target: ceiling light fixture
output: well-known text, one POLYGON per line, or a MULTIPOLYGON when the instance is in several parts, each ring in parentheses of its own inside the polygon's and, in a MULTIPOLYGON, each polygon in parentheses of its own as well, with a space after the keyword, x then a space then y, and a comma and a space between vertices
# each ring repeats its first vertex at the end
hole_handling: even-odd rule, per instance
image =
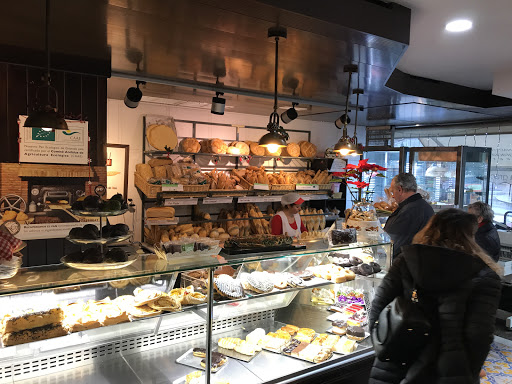
POLYGON ((138 107, 139 103, 141 100, 143 95, 141 90, 139 88, 141 84, 145 86, 146 82, 137 80, 136 83, 136 87, 130 87, 127 91, 124 100, 125 105, 128 107, 133 109, 138 107))
POLYGON ((58 97, 57 90, 51 86, 50 71, 49 29, 49 25, 50 7, 49 0, 46 0, 45 5, 46 10, 45 17, 45 47, 47 58, 47 70, 42 85, 38 86, 36 92, 36 100, 34 109, 28 116, 24 123, 24 127, 36 128, 40 128, 45 131, 60 130, 68 130, 68 126, 64 118, 58 114, 58 97), (40 105, 38 95, 41 88, 47 88, 47 105, 40 105), (50 103, 50 90, 55 94, 55 108, 50 103))
POLYGON ((354 126, 354 135, 352 141, 355 147, 355 151, 350 155, 355 156, 359 156, 363 155, 363 152, 361 147, 358 143, 357 134, 357 123, 358 119, 359 103, 359 95, 364 94, 364 90, 360 88, 357 88, 353 90, 353 94, 356 94, 356 108, 354 126))
POLYGON ((358 73, 358 66, 353 64, 349 64, 344 66, 344 71, 349 73, 348 85, 345 112, 340 118, 336 120, 335 124, 339 129, 341 124, 343 131, 342 136, 338 142, 334 147, 334 152, 338 152, 342 156, 346 156, 351 154, 355 152, 356 148, 352 142, 351 138, 348 138, 347 125, 350 121, 348 115, 349 93, 350 95, 351 81, 352 73, 358 73))
POLYGON ((271 113, 267 127, 268 133, 262 136, 259 141, 259 145, 267 148, 270 153, 275 153, 281 147, 286 147, 286 141, 289 137, 288 133, 279 125, 279 114, 277 113, 278 105, 277 95, 278 73, 278 46, 280 38, 287 39, 287 30, 283 27, 276 26, 268 28, 268 37, 275 39, 276 48, 275 49, 275 78, 274 101, 273 113, 271 113))
POLYGON ((450 32, 463 32, 471 29, 472 27, 472 22, 471 20, 463 19, 459 19, 448 22, 447 25, 446 23, 445 29, 450 32))
MULTIPOLYGON (((212 99, 211 112, 213 114, 220 115, 224 115, 224 113, 226 105, 226 99, 218 96, 224 96, 224 92, 216 91, 216 97, 215 95, 212 99)), ((216 85, 217 86, 221 86, 224 84, 219 82, 219 78, 217 76, 216 85)))
POLYGON ((296 119, 298 116, 297 110, 294 108, 299 104, 294 102, 292 103, 292 107, 287 110, 281 114, 281 119, 283 122, 283 123, 287 124, 296 119))

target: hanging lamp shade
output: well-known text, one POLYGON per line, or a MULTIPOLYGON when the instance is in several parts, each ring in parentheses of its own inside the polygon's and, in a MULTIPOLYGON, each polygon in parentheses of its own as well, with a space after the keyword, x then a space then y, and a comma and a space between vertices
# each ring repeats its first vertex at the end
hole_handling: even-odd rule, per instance
POLYGON ((30 113, 24 123, 24 127, 37 128, 41 128, 47 130, 68 130, 68 126, 64 118, 58 115, 54 108, 48 105, 46 107, 42 107, 35 110, 30 113))
POLYGON ((258 144, 263 147, 271 147, 269 146, 278 147, 285 147, 287 146, 286 142, 280 134, 276 132, 273 131, 266 134, 261 137, 258 144))
POLYGON ((356 151, 356 148, 349 138, 344 136, 338 142, 335 146, 333 151, 339 153, 343 156, 345 156, 350 155, 356 151))

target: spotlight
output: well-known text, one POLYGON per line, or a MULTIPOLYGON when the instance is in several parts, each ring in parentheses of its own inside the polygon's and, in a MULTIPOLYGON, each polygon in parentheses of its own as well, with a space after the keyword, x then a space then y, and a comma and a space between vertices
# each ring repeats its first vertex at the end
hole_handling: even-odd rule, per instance
POLYGON ((295 108, 296 105, 298 105, 298 103, 292 103, 292 107, 287 110, 281 114, 281 121, 286 124, 294 120, 298 117, 298 114, 295 108))
POLYGON ((136 83, 137 87, 131 87, 128 89, 126 94, 124 100, 125 105, 130 108, 137 108, 140 101, 143 95, 141 90, 139 88, 140 84, 146 85, 146 81, 138 81, 137 79, 136 83))
POLYGON ((224 115, 225 106, 226 102, 225 98, 218 97, 225 94, 221 92, 216 92, 216 96, 212 98, 212 102, 211 111, 212 114, 220 115, 224 115))
POLYGON ((339 129, 342 129, 347 123, 347 125, 350 124, 351 120, 349 116, 346 114, 342 114, 335 122, 335 126, 339 129))

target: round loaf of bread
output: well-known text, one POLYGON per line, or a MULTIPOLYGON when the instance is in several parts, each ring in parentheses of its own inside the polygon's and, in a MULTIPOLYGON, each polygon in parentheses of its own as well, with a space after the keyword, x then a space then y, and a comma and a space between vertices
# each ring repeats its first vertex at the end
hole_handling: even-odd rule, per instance
POLYGON ((227 147, 226 143, 222 140, 217 138, 210 140, 209 145, 211 148, 211 153, 218 154, 226 154, 227 152, 227 147))
POLYGON ((176 147, 178 142, 176 132, 172 127, 166 125, 160 124, 152 124, 147 128, 146 132, 146 136, 149 144, 156 149, 163 151, 167 148, 173 151, 176 147))
POLYGON ((200 142, 200 152, 205 153, 211 153, 210 141, 209 139, 205 139, 200 142))
POLYGON ((200 152, 201 146, 198 140, 194 138, 184 138, 180 143, 180 144, 179 148, 181 152, 196 153, 200 152))
POLYGON ((251 142, 250 147, 250 153, 251 155, 260 156, 264 156, 265 154, 265 148, 260 146, 259 145, 259 144, 255 142, 251 142))
POLYGON ((230 143, 228 149, 228 153, 230 153, 230 148, 232 154, 246 155, 250 155, 250 150, 249 145, 244 142, 237 141, 233 141, 235 142, 230 143))
POLYGON ((313 144, 309 142, 303 141, 305 142, 301 142, 300 147, 301 155, 304 157, 315 157, 317 152, 317 147, 313 144))
POLYGON ((301 151, 300 146, 296 143, 288 143, 286 148, 283 151, 283 155, 285 156, 298 157, 301 155, 301 151))

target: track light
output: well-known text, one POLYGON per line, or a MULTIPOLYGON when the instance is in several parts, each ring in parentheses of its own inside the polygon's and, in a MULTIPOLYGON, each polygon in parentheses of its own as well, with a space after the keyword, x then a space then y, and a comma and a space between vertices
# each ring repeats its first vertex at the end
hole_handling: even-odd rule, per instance
POLYGON ((281 119, 283 123, 287 124, 292 121, 296 119, 298 116, 298 114, 295 108, 298 104, 299 103, 292 103, 292 107, 287 110, 281 114, 281 119))
MULTIPOLYGON (((276 26, 268 29, 268 37, 275 39, 276 48, 275 49, 275 76, 274 103, 273 112, 271 113, 267 127, 268 133, 261 137, 258 144, 263 147, 266 147, 270 153, 275 153, 279 148, 286 147, 286 141, 290 136, 279 123, 279 114, 277 113, 278 105, 277 92, 278 70, 278 44, 280 38, 286 39, 287 35, 287 31, 286 28, 276 26)), ((294 104, 291 109, 294 109, 294 104)), ((285 114, 289 111, 288 109, 285 114)), ((292 120, 291 118, 288 122, 292 120)))
POLYGON ((140 91, 139 87, 142 83, 144 85, 147 83, 144 81, 138 81, 137 79, 136 83, 137 87, 131 87, 128 89, 126 94, 124 100, 125 105, 130 108, 137 108, 141 100, 143 95, 141 89, 140 91))
POLYGON ((350 92, 351 82, 352 73, 358 73, 358 65, 349 64, 344 67, 344 71, 349 73, 348 85, 346 101, 345 112, 340 118, 335 121, 336 128, 337 126, 339 129, 342 124, 343 132, 342 136, 334 148, 334 152, 338 152, 341 156, 345 156, 350 155, 355 152, 357 148, 354 144, 352 139, 348 137, 347 125, 350 121, 348 114, 349 92, 350 92))
POLYGON ((219 97, 220 96, 224 95, 224 93, 220 92, 216 92, 216 96, 212 98, 212 102, 211 111, 212 114, 220 115, 224 115, 226 100, 225 98, 219 97))

